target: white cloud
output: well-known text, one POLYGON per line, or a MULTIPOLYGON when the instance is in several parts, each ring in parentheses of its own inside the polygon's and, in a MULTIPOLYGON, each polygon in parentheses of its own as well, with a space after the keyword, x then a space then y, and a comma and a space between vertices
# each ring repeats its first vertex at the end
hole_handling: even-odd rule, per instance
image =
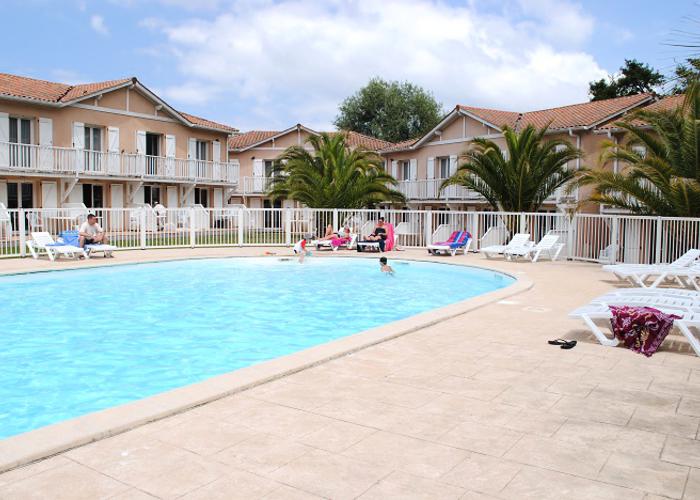
POLYGON ((337 112, 337 104, 374 76, 392 80, 407 80, 431 90, 449 109, 457 103, 521 110, 558 105, 587 100, 587 82, 606 74, 593 57, 578 48, 592 33, 594 23, 578 4, 547 0, 516 0, 500 12, 483 12, 474 7, 477 3, 457 6, 434 0, 388 0, 380 3, 370 0, 283 0, 278 2, 241 0, 211 20, 193 19, 171 25, 150 21, 147 25, 163 34, 185 84, 167 89, 169 99, 205 104, 208 94, 219 101, 224 95, 246 108, 235 126, 278 127, 300 122, 319 127, 328 127, 337 112), (270 109, 278 120, 269 124, 270 109))
POLYGON ((93 30, 101 35, 105 36, 109 35, 109 31, 105 23, 104 18, 100 15, 92 15, 90 18, 90 25, 93 30))

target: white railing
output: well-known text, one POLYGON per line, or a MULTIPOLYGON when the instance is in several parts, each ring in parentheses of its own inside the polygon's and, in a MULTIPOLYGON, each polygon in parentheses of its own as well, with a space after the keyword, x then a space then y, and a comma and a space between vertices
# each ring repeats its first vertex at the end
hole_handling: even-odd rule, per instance
POLYGON ((254 194, 265 194, 269 188, 271 183, 271 177, 255 176, 252 177, 246 176, 240 179, 238 192, 245 195, 254 194))
POLYGON ((297 208, 273 209, 250 209, 240 205, 221 208, 187 207, 156 212, 149 206, 119 209, 76 209, 72 207, 39 209, 7 209, 0 203, 0 257, 26 256, 25 247, 32 231, 47 231, 57 237, 63 230, 74 229, 83 221, 87 210, 95 213, 113 243, 123 249, 139 249, 171 247, 228 246, 288 246, 305 236, 316 238, 323 236, 328 226, 337 231, 346 226, 363 237, 372 231, 380 216, 393 225, 398 247, 423 248, 437 237, 442 238, 456 230, 468 230, 473 236, 472 250, 488 245, 506 243, 516 232, 528 232, 535 243, 547 234, 557 234, 565 245, 562 255, 569 259, 596 262, 659 263, 671 262, 690 248, 700 248, 700 218, 672 218, 598 214, 526 213, 371 209, 319 209, 297 208))
POLYGON ((478 200, 483 198, 477 193, 461 186, 449 186, 441 190, 440 187, 446 179, 424 179, 422 180, 411 180, 399 181, 397 188, 408 200, 478 200))
POLYGON ((91 175, 184 181, 236 184, 239 178, 239 161, 222 162, 115 153, 46 146, 0 142, 0 171, 12 172, 58 174, 91 175))

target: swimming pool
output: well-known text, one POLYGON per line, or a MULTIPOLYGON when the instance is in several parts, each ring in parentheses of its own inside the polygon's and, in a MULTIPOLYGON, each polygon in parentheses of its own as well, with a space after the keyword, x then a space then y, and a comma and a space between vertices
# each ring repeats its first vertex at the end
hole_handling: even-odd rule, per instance
POLYGON ((194 260, 119 266, 0 277, 0 310, 2 346, 0 353, 0 439, 9 436, 189 384, 469 298, 508 286, 514 279, 499 273, 468 267, 430 263, 392 261, 397 276, 381 275, 376 259, 333 258, 329 259, 309 258, 303 263, 271 257, 194 260))

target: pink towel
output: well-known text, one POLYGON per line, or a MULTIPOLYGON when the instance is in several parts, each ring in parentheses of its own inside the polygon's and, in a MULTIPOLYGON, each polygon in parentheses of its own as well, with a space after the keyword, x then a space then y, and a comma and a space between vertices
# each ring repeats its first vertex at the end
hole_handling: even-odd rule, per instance
POLYGON ((334 247, 338 247, 349 242, 352 238, 344 237, 339 237, 341 238, 336 237, 336 238, 331 239, 331 246, 334 247))
POLYGON ((387 232, 387 237, 385 243, 385 251, 389 251, 393 249, 395 241, 394 228, 393 224, 387 223, 385 225, 387 232))
POLYGON ((674 320, 682 318, 676 315, 664 313, 656 309, 649 307, 617 306, 609 306, 612 313, 611 326, 616 338, 628 348, 650 358, 658 349, 672 328, 674 320))

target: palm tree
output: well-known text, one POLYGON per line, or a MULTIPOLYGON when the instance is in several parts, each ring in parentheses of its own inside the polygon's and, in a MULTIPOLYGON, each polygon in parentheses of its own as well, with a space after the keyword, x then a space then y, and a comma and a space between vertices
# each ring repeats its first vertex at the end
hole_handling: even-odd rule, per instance
POLYGON ((546 139, 547 127, 537 129, 529 124, 520 132, 506 126, 502 129, 506 144, 505 153, 494 141, 484 138, 476 138, 471 141, 471 147, 461 155, 464 160, 453 176, 443 182, 441 189, 451 185, 460 185, 481 194, 496 211, 531 212, 537 211, 545 201, 558 189, 574 178, 575 172, 567 168, 567 163, 581 157, 582 152, 565 140, 553 139, 546 139))
POLYGON ((672 110, 640 110, 616 125, 624 130, 626 137, 622 144, 606 143, 601 158, 601 166, 614 159, 626 163, 624 170, 616 173, 602 168, 582 170, 579 174, 578 185, 594 185, 594 191, 588 200, 625 210, 637 215, 646 215, 688 217, 700 217, 700 98, 696 84, 689 89, 682 106, 672 110), (640 120, 648 126, 640 126, 640 120))
POLYGON ((377 154, 361 148, 350 149, 346 142, 346 133, 322 133, 317 136, 311 136, 307 141, 313 148, 313 153, 300 146, 289 147, 277 160, 273 169, 274 173, 268 195, 274 199, 282 198, 295 200, 311 208, 360 208, 371 207, 379 203, 392 201, 405 202, 404 196, 392 187, 398 182, 383 170, 382 160, 377 154))

